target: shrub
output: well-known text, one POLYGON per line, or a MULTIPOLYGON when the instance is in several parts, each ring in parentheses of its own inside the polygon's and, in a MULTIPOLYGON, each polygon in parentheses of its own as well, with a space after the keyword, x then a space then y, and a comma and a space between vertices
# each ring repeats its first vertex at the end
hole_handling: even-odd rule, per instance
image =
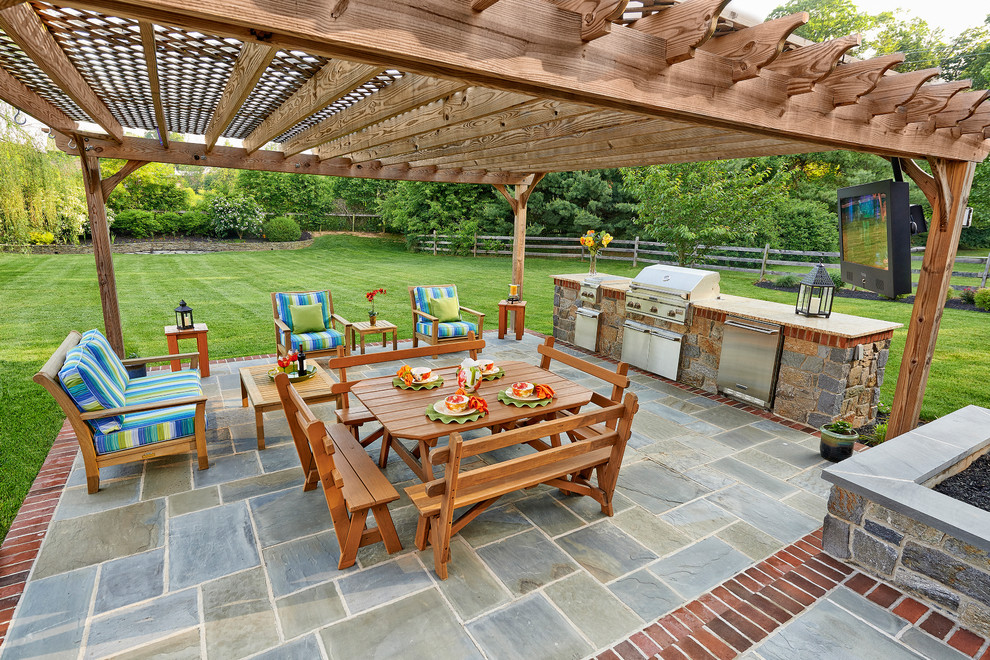
POLYGON ((163 234, 175 235, 184 233, 182 225, 182 216, 174 212, 165 212, 157 215, 156 219, 159 227, 159 231, 163 234))
POLYGON ((777 278, 775 284, 780 287, 790 288, 791 287, 796 287, 801 283, 801 278, 795 275, 785 275, 777 278))
POLYGON ((54 234, 51 232, 46 231, 40 232, 30 231, 28 234, 29 243, 37 245, 49 245, 53 243, 55 239, 54 234))
POLYGON ((301 233, 301 228, 294 218, 283 216, 279 216, 265 221, 263 225, 264 236, 271 242, 279 242, 296 241, 300 239, 301 233))
POLYGON ((209 210, 212 232, 219 237, 225 237, 236 234, 239 239, 248 236, 260 236, 262 229, 263 212, 260 206, 252 197, 240 195, 229 197, 218 195, 209 202, 209 210))
POLYGON ((887 434, 888 422, 877 423, 872 433, 872 444, 879 444, 885 442, 887 434))
POLYGON ((960 299, 964 302, 970 304, 975 304, 975 295, 977 291, 977 287, 965 287, 960 293, 960 299))
POLYGON ((947 302, 954 299, 958 297, 956 290, 950 286, 949 286, 946 292, 946 300, 947 302))
POLYGON ((195 211, 192 211, 179 215, 179 233, 189 236, 196 235, 204 236, 209 234, 211 230, 211 222, 209 217, 206 213, 195 211))
POLYGON ((830 277, 836 289, 840 289, 844 287, 845 283, 842 279, 840 271, 828 271, 830 277))
POLYGON ((130 209, 119 213, 114 224, 114 228, 115 232, 129 235, 140 238, 145 238, 153 236, 158 230, 158 225, 153 212, 134 209, 130 209))
POLYGON ((990 311, 990 288, 980 288, 975 292, 974 301, 975 306, 981 310, 990 311))

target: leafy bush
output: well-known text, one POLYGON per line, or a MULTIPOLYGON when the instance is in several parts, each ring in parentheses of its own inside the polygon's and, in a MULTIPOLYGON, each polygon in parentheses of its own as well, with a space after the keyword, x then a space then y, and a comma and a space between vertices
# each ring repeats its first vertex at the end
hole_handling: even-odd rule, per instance
POLYGON ((300 239, 301 233, 301 228, 294 218, 283 216, 279 216, 265 221, 263 225, 264 236, 271 242, 277 242, 296 241, 300 239))
POLYGON ((159 227, 159 232, 163 234, 176 235, 184 233, 182 225, 182 216, 174 212, 165 212, 157 215, 156 219, 159 227))
POLYGON ((122 211, 118 214, 114 226, 115 233, 126 234, 139 238, 145 238, 153 236, 159 230, 158 223, 153 212, 135 209, 122 211))
POLYGON ((886 439, 888 426, 887 422, 877 423, 872 433, 872 440, 871 444, 874 445, 883 443, 886 439))
POLYGON ((785 275, 777 278, 775 284, 780 287, 796 287, 801 283, 801 278, 795 275, 785 275))
POLYGON ((970 304, 975 304, 975 295, 977 291, 977 287, 965 287, 960 293, 960 299, 964 302, 970 304))
POLYGON ((209 210, 212 232, 219 237, 226 237, 236 234, 239 239, 248 236, 260 236, 262 232, 263 211, 258 203, 252 197, 241 195, 228 197, 221 195, 216 195, 209 203, 209 210))
POLYGON ((211 232, 211 222, 210 218, 206 213, 195 211, 191 211, 183 214, 179 215, 179 228, 178 233, 188 236, 192 236, 196 235, 205 236, 211 232))
POLYGON ((840 289, 844 287, 845 283, 842 279, 840 271, 828 271, 830 277, 836 289, 840 289))
POLYGON ((40 245, 49 245, 53 243, 55 239, 53 232, 44 231, 40 232, 30 231, 28 234, 28 239, 31 244, 40 245))
POLYGON ((987 311, 990 311, 990 288, 980 288, 975 292, 974 299, 974 303, 977 308, 987 311))
POLYGON ((946 300, 947 302, 954 299, 958 297, 958 294, 956 290, 950 286, 949 286, 946 292, 946 300))

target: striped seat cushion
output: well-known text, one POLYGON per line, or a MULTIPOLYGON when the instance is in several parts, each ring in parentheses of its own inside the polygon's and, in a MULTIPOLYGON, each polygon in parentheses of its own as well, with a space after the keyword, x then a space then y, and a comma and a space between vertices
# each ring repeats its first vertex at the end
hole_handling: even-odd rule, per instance
POLYGON ((316 292, 294 293, 276 293, 276 306, 280 320, 284 322, 291 330, 293 326, 289 305, 310 305, 318 303, 322 305, 323 319, 325 328, 330 328, 329 299, 326 291, 314 291, 316 292))
POLYGON ((87 344, 94 356, 114 380, 121 391, 125 390, 129 379, 126 369, 122 362, 105 337, 98 329, 93 329, 83 333, 79 344, 87 344))
POLYGON ((429 298, 453 297, 457 297, 457 291, 456 286, 434 287, 428 287, 423 286, 419 287, 414 287, 413 294, 417 310, 430 314, 429 303, 429 298))
POLYGON ((127 405, 159 401, 165 401, 194 396, 200 396, 202 392, 200 377, 196 371, 188 371, 155 373, 146 377, 132 379, 124 393, 127 405))
POLYGON ((111 433, 94 435, 96 454, 104 454, 165 441, 195 434, 195 404, 179 407, 125 414, 120 429, 111 433))
MULTIPOLYGON (((438 323, 438 338, 446 338, 463 336, 467 336, 469 331, 474 331, 477 337, 478 329, 476 323, 464 321, 449 323, 438 323)), ((416 327, 418 333, 430 336, 432 335, 432 323, 417 323, 416 327)))
POLYGON ((298 334, 291 334, 292 349, 297 351, 301 349, 307 352, 336 348, 344 343, 343 334, 332 329, 322 332, 318 332, 298 334))
MULTIPOLYGON (((96 352, 88 343, 78 345, 69 350, 58 376, 62 385, 80 411, 89 412, 121 407, 125 405, 124 390, 118 386, 116 378, 104 368, 101 357, 97 357, 96 352)), ((119 430, 122 424, 121 415, 88 421, 97 433, 107 433, 119 430)))

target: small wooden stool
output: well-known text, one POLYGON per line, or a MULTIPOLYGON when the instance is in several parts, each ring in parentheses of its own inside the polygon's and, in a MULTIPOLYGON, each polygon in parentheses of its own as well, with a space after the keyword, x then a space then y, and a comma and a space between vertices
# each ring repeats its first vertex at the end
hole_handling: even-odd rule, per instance
POLYGON ((357 322, 352 324, 352 350, 357 347, 357 337, 360 336, 360 353, 365 355, 365 335, 372 334, 381 334, 383 348, 387 347, 387 336, 390 332, 392 336, 393 351, 397 349, 397 326, 387 321, 378 320, 375 325, 371 325, 370 322, 357 322))
POLYGON ((512 302, 505 300, 500 300, 499 305, 498 338, 503 339, 506 333, 507 323, 507 318, 509 311, 514 312, 514 320, 516 340, 521 340, 524 332, 524 326, 526 301, 512 302))
MULTIPOLYGON (((179 329, 174 325, 164 327, 168 349, 168 355, 179 354, 178 340, 195 338, 197 343, 197 351, 199 355, 199 368, 201 377, 205 378, 210 376, 207 339, 208 327, 206 323, 196 323, 192 329, 179 329)), ((175 372, 181 370, 181 362, 174 359, 171 363, 171 371, 175 372)))

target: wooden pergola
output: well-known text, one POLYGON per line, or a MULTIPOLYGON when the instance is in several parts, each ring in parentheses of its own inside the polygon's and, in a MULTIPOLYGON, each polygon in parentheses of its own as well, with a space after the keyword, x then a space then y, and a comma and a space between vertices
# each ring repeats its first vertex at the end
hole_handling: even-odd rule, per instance
POLYGON ((546 172, 685 162, 845 149, 898 158, 932 204, 933 218, 897 386, 888 436, 909 431, 918 418, 974 171, 990 150, 990 104, 987 91, 968 91, 969 81, 937 82, 938 68, 900 74, 891 70, 905 59, 899 53, 861 61, 845 57, 860 41, 858 34, 814 44, 789 34, 809 19, 802 13, 751 26, 720 17, 729 0, 224 0, 59 0, 58 4, 0 0, 0 97, 49 126, 63 152, 81 156, 106 329, 115 350, 124 351, 105 211, 106 196, 130 173, 149 162, 386 179, 493 184, 510 203, 516 216, 513 279, 522 285, 527 197, 546 172), (124 159, 126 166, 112 177, 101 178, 100 158, 124 159), (169 141, 169 131, 203 136, 203 143, 169 141), (158 140, 126 136, 124 128, 158 132, 158 140), (217 146, 221 137, 242 141, 240 147, 217 146), (933 174, 926 174, 913 159, 927 159, 933 174), (103 131, 83 131, 79 122, 92 122, 103 131))

